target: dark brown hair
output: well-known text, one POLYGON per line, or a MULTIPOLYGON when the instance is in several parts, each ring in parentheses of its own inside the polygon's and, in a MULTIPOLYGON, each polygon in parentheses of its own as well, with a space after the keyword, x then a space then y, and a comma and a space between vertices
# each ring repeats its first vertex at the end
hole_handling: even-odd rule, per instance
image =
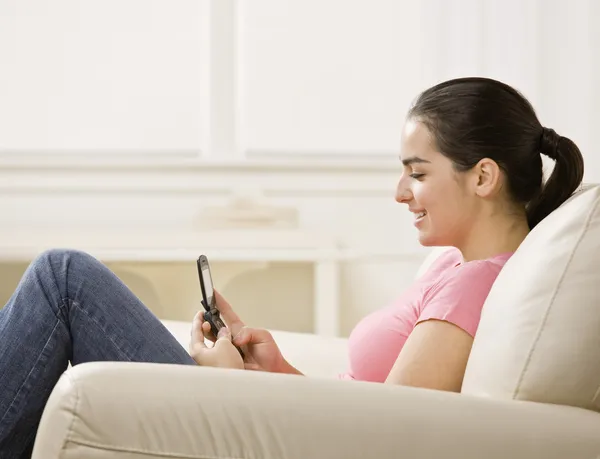
POLYGON ((583 156, 574 142, 541 125, 530 102, 513 88, 496 80, 478 77, 448 80, 426 90, 418 97, 407 116, 423 122, 431 132, 441 153, 450 159, 458 171, 470 170, 483 158, 493 159, 503 171, 507 179, 509 196, 516 202, 525 205, 530 228, 532 228, 569 198, 582 182, 584 170, 583 156), (544 185, 541 152, 556 161, 551 175, 544 185))

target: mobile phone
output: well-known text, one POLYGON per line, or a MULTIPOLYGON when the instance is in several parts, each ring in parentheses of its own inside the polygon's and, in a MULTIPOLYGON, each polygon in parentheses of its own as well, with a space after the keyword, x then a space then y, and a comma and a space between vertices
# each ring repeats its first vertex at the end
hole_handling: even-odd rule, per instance
MULTIPOLYGON (((226 327, 220 316, 220 312, 217 307, 214 292, 212 277, 209 263, 207 257, 201 254, 197 260, 197 265, 202 296, 202 304, 205 310, 204 315, 203 313, 204 320, 210 324, 212 334, 217 338, 220 329, 226 327)), ((236 346, 242 357, 244 357, 242 350, 236 346)))
POLYGON ((220 329, 226 326, 225 325, 220 317, 220 313, 216 306, 216 302, 209 262, 205 255, 201 255, 197 261, 198 271, 202 296, 202 304, 205 310, 204 315, 204 319, 210 324, 213 335, 216 338, 220 329))

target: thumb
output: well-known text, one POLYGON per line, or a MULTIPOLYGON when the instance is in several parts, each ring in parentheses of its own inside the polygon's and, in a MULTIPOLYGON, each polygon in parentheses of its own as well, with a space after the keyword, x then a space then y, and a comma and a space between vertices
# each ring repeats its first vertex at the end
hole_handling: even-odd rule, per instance
POLYGON ((237 335, 233 339, 234 344, 239 346, 251 344, 253 345, 272 341, 271 334, 267 330, 261 329, 256 329, 247 327, 243 327, 237 335))
POLYGON ((219 341, 225 340, 228 341, 232 341, 231 333, 228 327, 222 327, 219 331, 217 337, 217 341, 216 345, 219 341))
POLYGON ((237 345, 245 345, 249 342, 252 335, 252 334, 245 325, 239 331, 232 339, 233 342, 237 345))

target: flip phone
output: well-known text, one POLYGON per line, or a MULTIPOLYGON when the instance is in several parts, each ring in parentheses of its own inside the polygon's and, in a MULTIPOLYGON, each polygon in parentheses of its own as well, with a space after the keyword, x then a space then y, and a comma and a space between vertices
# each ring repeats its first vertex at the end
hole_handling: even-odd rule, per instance
POLYGON ((207 257, 202 254, 197 261, 202 297, 202 304, 205 310, 204 315, 204 319, 210 324, 213 335, 216 338, 220 329, 226 326, 225 325, 220 317, 220 313, 217 308, 214 292, 210 267, 207 257))
MULTIPOLYGON (((226 327, 220 316, 220 312, 217 308, 209 262, 205 255, 202 255, 198 258, 197 263, 200 285, 202 296, 202 304, 205 310, 203 316, 205 321, 209 323, 211 328, 211 331, 216 339, 220 329, 226 327)), ((236 346, 242 357, 244 357, 242 350, 236 346)))

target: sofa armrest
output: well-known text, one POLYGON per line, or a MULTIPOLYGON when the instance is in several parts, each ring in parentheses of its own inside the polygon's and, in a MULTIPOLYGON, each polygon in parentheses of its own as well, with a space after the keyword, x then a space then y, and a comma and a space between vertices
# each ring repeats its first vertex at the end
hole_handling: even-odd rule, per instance
POLYGON ((231 370, 158 364, 116 363, 90 363, 69 369, 56 386, 45 409, 36 440, 33 458, 161 458, 338 458, 361 457, 375 458, 398 457, 422 458, 447 457, 467 459, 494 458, 592 458, 600 454, 600 414, 582 409, 517 401, 487 399, 437 391, 379 384, 231 370))

